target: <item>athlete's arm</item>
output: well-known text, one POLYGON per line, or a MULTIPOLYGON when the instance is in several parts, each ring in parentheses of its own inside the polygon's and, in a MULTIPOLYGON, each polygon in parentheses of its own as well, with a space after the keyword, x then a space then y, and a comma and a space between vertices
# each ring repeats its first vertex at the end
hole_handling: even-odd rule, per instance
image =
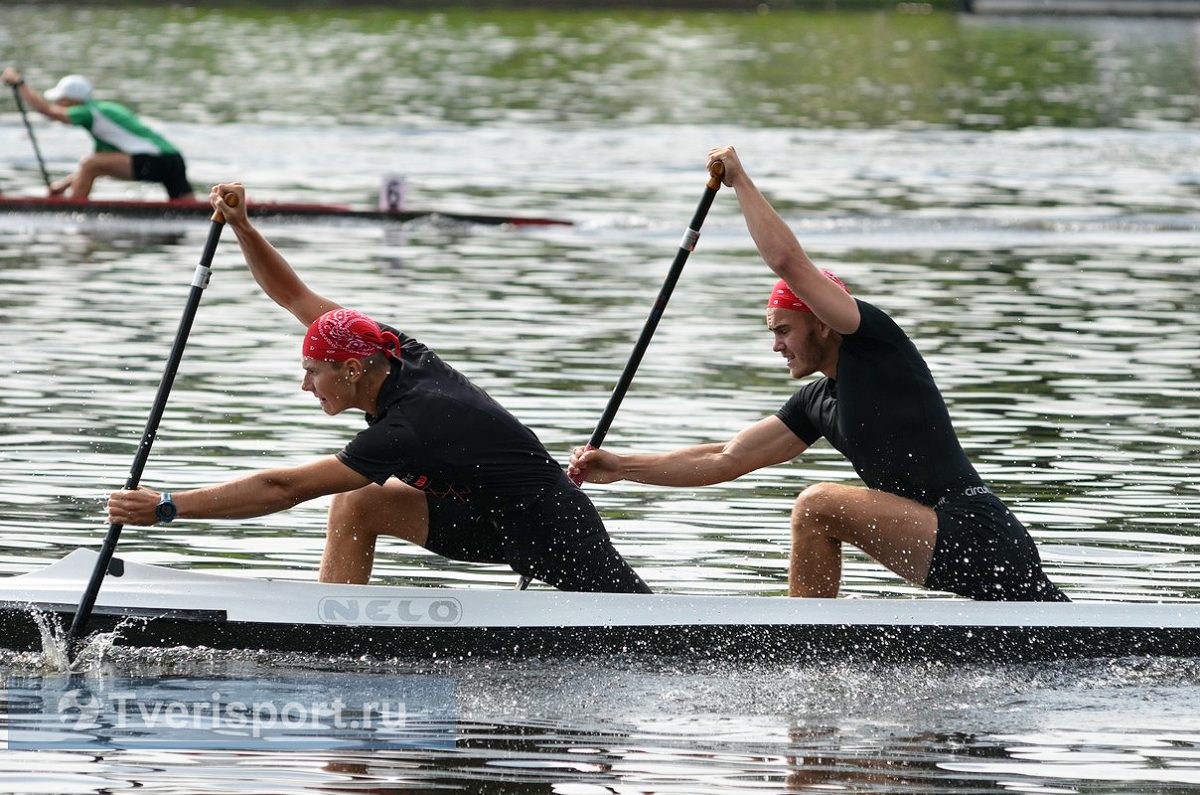
POLYGON ((16 86, 18 92, 23 101, 38 112, 47 117, 63 123, 71 123, 66 108, 47 101, 41 93, 32 89, 22 78, 21 74, 14 67, 7 67, 2 74, 4 82, 12 86, 16 86))
POLYGON ((730 481, 757 469, 789 461, 805 451, 808 445, 796 436, 778 417, 770 416, 744 429, 728 442, 693 446, 665 453, 618 455, 606 450, 589 450, 580 446, 573 452, 568 472, 573 475, 583 473, 587 482, 608 483, 624 479, 648 484, 670 486, 701 486, 730 481))
POLYGON ((210 194, 210 204, 223 215, 227 224, 235 233, 247 264, 257 283, 272 300, 290 312, 306 327, 327 311, 340 308, 338 304, 312 291, 300 278, 284 258, 253 226, 249 220, 246 207, 244 186, 239 183, 214 185, 210 194), (238 197, 236 208, 225 203, 223 196, 235 193, 238 197))
MULTIPOLYGON (((285 510, 305 501, 324 495, 351 491, 368 485, 371 481, 332 456, 299 466, 262 471, 218 485, 172 494, 180 518, 211 519, 239 519, 265 515, 285 510)), ((108 501, 108 518, 109 522, 136 525, 154 525, 157 521, 155 509, 160 499, 160 493, 144 487, 137 490, 125 490, 112 493, 108 501)))
POLYGON ((791 290, 812 309, 816 317, 835 331, 842 334, 852 334, 859 328, 860 316, 856 301, 839 287, 824 276, 809 258, 792 231, 762 194, 741 165, 732 146, 714 149, 709 154, 709 164, 720 160, 725 167, 724 183, 734 188, 749 231, 762 258, 775 274, 786 282, 791 290))

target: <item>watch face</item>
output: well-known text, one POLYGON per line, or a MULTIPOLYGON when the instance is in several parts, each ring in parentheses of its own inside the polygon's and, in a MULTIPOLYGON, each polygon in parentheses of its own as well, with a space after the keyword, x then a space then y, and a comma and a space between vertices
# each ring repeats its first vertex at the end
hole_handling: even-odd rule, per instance
POLYGON ((160 522, 168 522, 175 518, 177 512, 177 508, 174 502, 168 501, 158 503, 156 507, 156 515, 160 522))

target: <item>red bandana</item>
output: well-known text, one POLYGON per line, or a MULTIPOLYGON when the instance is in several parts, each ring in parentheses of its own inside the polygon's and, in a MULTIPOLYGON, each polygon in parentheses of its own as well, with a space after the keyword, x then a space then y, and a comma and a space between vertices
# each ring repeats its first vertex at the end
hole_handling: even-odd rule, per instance
MULTIPOLYGON (((811 308, 795 294, 781 278, 775 285, 767 303, 768 308, 775 307, 796 311, 812 313, 811 308)), ((821 271, 825 276, 849 295, 850 291, 840 279, 829 271, 821 271)))
POLYGON ((355 310, 341 308, 330 311, 317 318, 309 327, 304 339, 303 357, 324 361, 345 361, 353 358, 362 359, 382 351, 390 357, 400 358, 400 342, 396 334, 381 329, 377 323, 362 313, 355 310))

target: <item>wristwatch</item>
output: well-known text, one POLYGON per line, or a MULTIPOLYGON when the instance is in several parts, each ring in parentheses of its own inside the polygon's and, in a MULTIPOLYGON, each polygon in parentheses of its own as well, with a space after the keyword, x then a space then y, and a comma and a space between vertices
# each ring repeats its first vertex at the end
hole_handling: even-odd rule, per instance
POLYGON ((163 492, 159 501, 155 509, 155 514, 157 518, 157 523, 161 524, 165 524, 169 523, 177 517, 178 510, 170 492, 163 492))

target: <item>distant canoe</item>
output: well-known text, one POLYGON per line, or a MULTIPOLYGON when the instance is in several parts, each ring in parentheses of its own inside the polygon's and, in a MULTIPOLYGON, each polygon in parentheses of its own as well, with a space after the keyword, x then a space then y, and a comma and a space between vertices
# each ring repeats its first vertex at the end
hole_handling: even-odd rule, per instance
MULTIPOLYGON (((957 599, 791 599, 779 596, 714 596, 578 593, 538 590, 352 585, 255 579, 160 567, 113 558, 86 632, 119 630, 122 646, 204 645, 209 647, 433 658, 452 656, 540 657, 586 655, 659 656, 796 661, 835 658, 1010 661, 1148 655, 1200 657, 1200 603, 1031 603, 973 602, 957 599)), ((52 565, 20 576, 0 578, 0 648, 35 651, 42 646, 34 609, 70 620, 98 557, 94 550, 76 550, 52 565)))
MULTIPOLYGON (((551 218, 416 210, 383 211, 357 210, 345 205, 308 203, 264 202, 249 201, 249 212, 256 218, 302 218, 318 220, 350 220, 384 222, 402 222, 428 218, 441 218, 463 223, 490 225, 535 226, 554 226, 571 225, 570 221, 551 218)), ((206 217, 213 212, 208 202, 178 202, 123 200, 83 200, 43 197, 13 197, 0 197, 0 213, 41 213, 70 215, 111 216, 146 219, 206 217)))

